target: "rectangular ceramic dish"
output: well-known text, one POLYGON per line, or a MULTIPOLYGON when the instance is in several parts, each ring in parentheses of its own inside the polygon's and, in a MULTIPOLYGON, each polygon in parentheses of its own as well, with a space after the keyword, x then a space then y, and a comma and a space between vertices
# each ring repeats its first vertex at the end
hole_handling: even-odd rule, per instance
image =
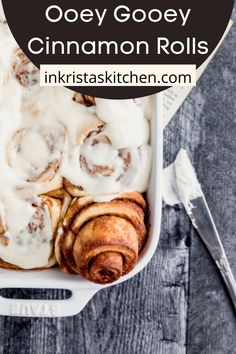
POLYGON ((72 295, 69 299, 63 300, 31 300, 11 299, 0 297, 0 315, 28 317, 50 317, 71 316, 79 313, 86 305, 95 293, 108 286, 114 286, 129 279, 134 276, 146 266, 152 257, 156 249, 159 240, 161 220, 161 212, 162 198, 161 189, 162 165, 162 93, 152 97, 154 102, 153 116, 151 123, 151 141, 153 152, 152 169, 149 189, 147 194, 150 211, 150 218, 149 223, 150 225, 148 241, 144 249, 134 270, 116 282, 105 286, 94 284, 75 275, 64 274, 58 269, 53 269, 37 272, 24 271, 18 272, 0 269, 0 274, 1 288, 10 288, 67 289, 71 291, 72 295))

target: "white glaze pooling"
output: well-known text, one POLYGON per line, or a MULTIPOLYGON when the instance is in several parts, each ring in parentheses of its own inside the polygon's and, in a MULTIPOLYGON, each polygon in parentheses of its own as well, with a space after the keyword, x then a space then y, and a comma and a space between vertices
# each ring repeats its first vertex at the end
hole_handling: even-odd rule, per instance
POLYGON ((15 77, 12 68, 13 55, 16 45, 6 25, 0 24, 0 130, 1 134, 0 145, 0 186, 1 216, 7 228, 6 236, 10 239, 8 246, 0 244, 0 257, 6 261, 27 269, 38 267, 42 267, 47 264, 51 249, 50 220, 47 207, 44 211, 45 221, 43 236, 41 232, 32 233, 27 226, 35 213, 35 209, 32 205, 33 200, 44 187, 37 179, 45 170, 50 163, 58 162, 59 168, 55 171, 56 177, 66 177, 70 182, 83 187, 86 194, 96 195, 97 200, 112 199, 114 194, 134 190, 142 192, 147 189, 151 160, 151 149, 148 144, 149 138, 149 124, 144 113, 147 107, 146 102, 139 105, 133 100, 121 101, 104 100, 96 99, 96 107, 86 107, 73 101, 74 92, 63 88, 42 88, 37 84, 26 87, 21 86, 15 77), (83 131, 90 127, 92 132, 96 125, 103 126, 101 134, 106 137, 108 141, 93 145, 89 139, 81 139, 83 131), (81 164, 80 155, 85 157, 88 165, 96 173, 91 173, 81 164), (128 168, 122 155, 121 150, 130 156, 128 168), (109 168, 111 173, 102 174, 97 167, 109 168))

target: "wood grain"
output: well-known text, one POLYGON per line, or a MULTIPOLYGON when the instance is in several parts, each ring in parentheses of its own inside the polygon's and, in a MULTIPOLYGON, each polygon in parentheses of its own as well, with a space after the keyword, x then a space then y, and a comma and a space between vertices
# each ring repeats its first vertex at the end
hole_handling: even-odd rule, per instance
MULTIPOLYGON (((62 319, 38 319, 0 318, 0 354, 7 354, 55 354, 101 354, 135 354, 232 354, 236 353, 236 317, 216 268, 191 225, 182 207, 171 208, 164 205, 161 238, 158 250, 150 263, 141 274, 127 282, 111 289, 105 289, 95 296, 82 313, 72 318, 62 319)), ((195 165, 235 274, 236 274, 236 234, 235 230, 236 200, 236 67, 236 31, 235 26, 218 53, 189 97, 165 130, 164 137, 164 152, 165 166, 172 162, 180 147, 186 148, 195 165)), ((62 298, 67 294, 63 291, 20 291, 5 290, 0 293, 8 296, 62 298)))
MULTIPOLYGON (((226 41, 213 61, 206 75, 203 76, 195 96, 195 118, 199 123, 198 133, 200 137, 200 143, 194 150, 195 165, 224 246, 235 276, 236 276, 236 235, 235 230, 236 216, 236 130, 236 92, 235 88, 236 70, 236 30, 234 26, 226 41), (197 111, 200 104, 202 106, 201 113, 197 111)), ((236 353, 236 316, 228 297, 224 286, 214 264, 196 234, 192 232, 192 244, 190 250, 190 278, 188 317, 188 352, 192 354, 231 354, 236 353)))

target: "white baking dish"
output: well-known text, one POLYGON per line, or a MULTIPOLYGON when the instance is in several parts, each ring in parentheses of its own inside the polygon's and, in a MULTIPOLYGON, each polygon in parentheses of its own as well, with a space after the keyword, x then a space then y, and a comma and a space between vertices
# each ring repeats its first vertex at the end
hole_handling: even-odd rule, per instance
POLYGON ((37 272, 33 272, 27 271, 17 272, 0 269, 1 288, 44 288, 67 289, 71 291, 72 295, 69 299, 63 300, 29 300, 11 299, 0 297, 0 315, 15 316, 40 317, 47 317, 70 316, 77 314, 83 309, 95 293, 106 287, 115 285, 125 281, 132 277, 142 270, 148 263, 152 257, 156 249, 159 240, 161 220, 161 207, 162 201, 161 188, 162 164, 162 94, 153 96, 154 104, 154 110, 151 125, 151 140, 153 152, 152 170, 150 184, 148 192, 148 199, 150 211, 150 225, 148 241, 134 270, 119 280, 109 285, 103 286, 94 284, 75 275, 64 274, 58 269, 53 269, 37 272))

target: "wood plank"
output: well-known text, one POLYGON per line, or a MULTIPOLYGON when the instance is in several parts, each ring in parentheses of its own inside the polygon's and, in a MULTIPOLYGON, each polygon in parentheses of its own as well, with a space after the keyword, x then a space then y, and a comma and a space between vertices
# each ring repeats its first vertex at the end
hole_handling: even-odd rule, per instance
MULTIPOLYGON (((235 59, 236 45, 235 41, 236 31, 235 26, 200 82, 195 98, 195 113, 194 118, 199 124, 198 132, 201 143, 194 150, 195 165, 213 215, 235 275, 236 275, 236 262, 235 253, 236 247, 235 224, 236 206, 235 202, 236 190, 235 180, 236 170, 236 134, 235 105, 236 99, 235 80, 236 74, 235 59), (201 111, 197 108, 202 105, 201 111)), ((192 231, 191 238, 192 242, 190 250, 190 292, 188 316, 188 352, 192 354, 231 354, 236 353, 236 318, 224 286, 215 266, 196 233, 192 231)), ((236 16, 234 11, 234 21, 236 16)))
MULTIPOLYGON (((194 150, 195 165, 209 204, 235 275, 236 269, 235 252, 236 248, 235 221, 236 206, 235 201, 236 189, 235 185, 236 165, 236 134, 235 105, 236 100, 235 79, 236 75, 235 60, 236 46, 235 42, 236 30, 234 26, 229 36, 218 53, 198 86, 195 102, 195 118, 199 123, 198 133, 200 137, 201 144, 194 150), (201 112, 197 111, 199 105, 203 106, 201 112)), ((210 257, 196 234, 192 231, 191 238, 192 242, 190 250, 190 294, 188 316, 188 352, 192 354, 211 353, 217 354, 236 353, 236 320, 235 315, 222 281, 210 257)))

